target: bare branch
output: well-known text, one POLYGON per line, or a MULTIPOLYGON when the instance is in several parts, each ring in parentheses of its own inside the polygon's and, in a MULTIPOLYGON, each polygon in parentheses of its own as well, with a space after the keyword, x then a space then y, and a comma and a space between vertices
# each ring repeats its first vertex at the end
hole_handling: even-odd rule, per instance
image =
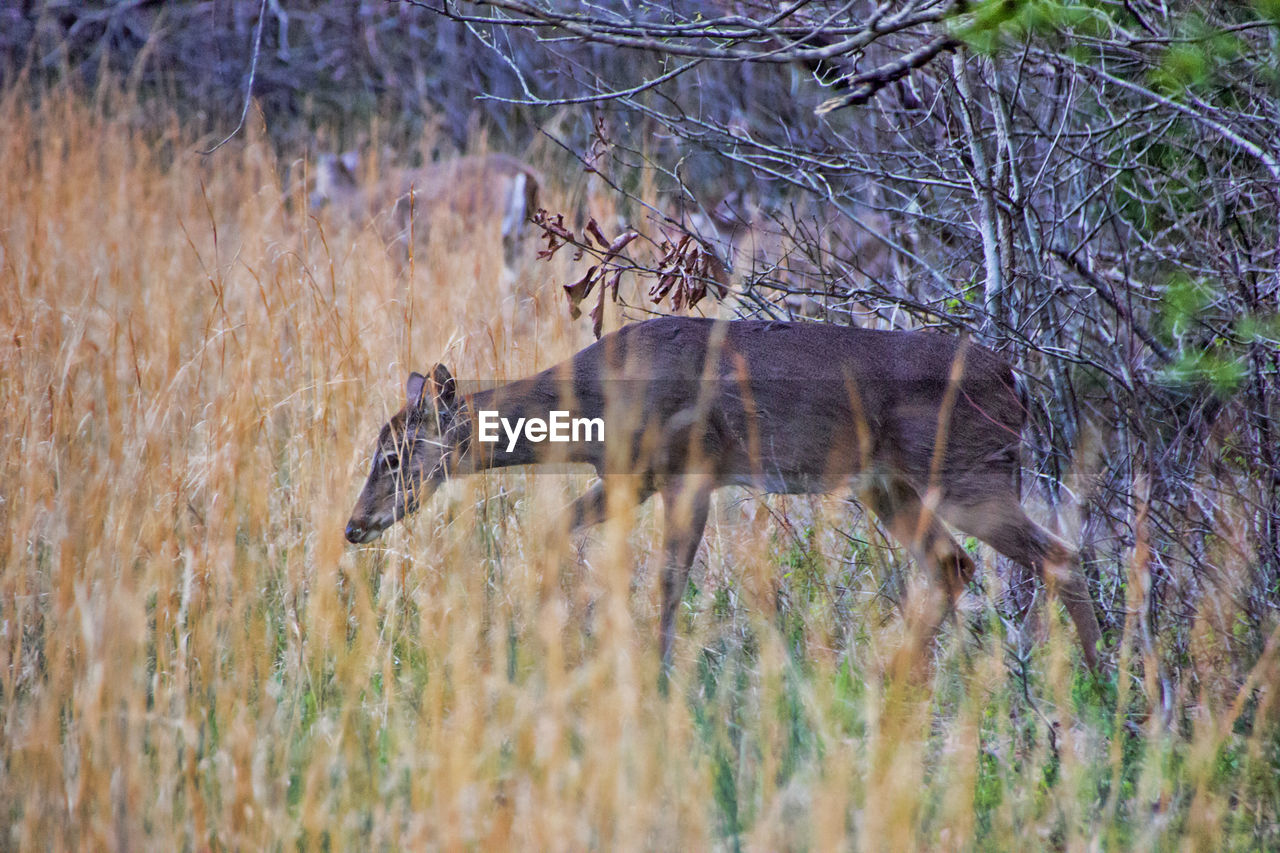
POLYGON ((199 154, 207 156, 213 153, 237 135, 244 125, 251 102, 254 79, 256 75, 265 14, 266 0, 260 0, 257 23, 255 27, 251 63, 245 85, 244 104, 237 125, 227 136, 207 150, 199 150, 199 154))
POLYGON ((939 36, 915 50, 870 71, 861 73, 848 79, 847 83, 852 86, 852 91, 840 96, 823 102, 814 112, 819 115, 824 115, 833 111, 855 105, 866 103, 885 87, 905 77, 912 71, 924 66, 942 52, 956 49, 961 43, 950 36, 939 36))

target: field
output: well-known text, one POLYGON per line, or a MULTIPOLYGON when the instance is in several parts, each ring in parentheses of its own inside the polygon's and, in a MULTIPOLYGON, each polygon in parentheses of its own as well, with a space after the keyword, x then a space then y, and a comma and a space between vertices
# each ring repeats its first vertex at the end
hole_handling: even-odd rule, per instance
MULTIPOLYGON (((95 97, 10 91, 0 102, 0 732, 0 849, 1126 849, 1275 849, 1280 843, 1280 742, 1276 635, 1256 660, 1225 659, 1220 635, 1232 626, 1231 578, 1196 602, 1191 658, 1170 671, 1132 617, 1112 640, 1113 673, 1098 681, 1084 674, 1071 630, 1055 604, 1040 618, 1048 640, 1018 657, 991 552, 975 549, 985 569, 940 639, 928 689, 907 689, 884 677, 903 630, 899 602, 915 576, 906 559, 858 509, 840 500, 719 496, 683 610, 670 682, 660 680, 657 635, 658 500, 580 537, 543 536, 587 476, 497 472, 449 486, 414 518, 366 548, 349 547, 342 534, 379 426, 402 403, 405 374, 445 359, 459 376, 512 378, 553 363, 591 341, 588 321, 570 321, 559 285, 576 277, 567 252, 504 275, 496 230, 433 242, 405 267, 371 234, 330 234, 306 213, 301 160, 281 161, 254 129, 207 158, 177 118, 108 93, 95 97)), ((547 166, 551 204, 609 213, 609 201, 547 166)), ((1142 603, 1145 564, 1141 539, 1120 567, 1134 613, 1142 603)))

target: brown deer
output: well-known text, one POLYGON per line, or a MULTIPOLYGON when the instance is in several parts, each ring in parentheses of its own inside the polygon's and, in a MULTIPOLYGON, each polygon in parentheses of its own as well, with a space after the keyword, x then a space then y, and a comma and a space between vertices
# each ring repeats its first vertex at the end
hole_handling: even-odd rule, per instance
POLYGON ((806 494, 849 486, 930 572, 931 601, 916 624, 912 659, 923 660, 924 647, 975 570, 972 559, 940 523, 942 519, 1038 572, 1063 601, 1075 625, 1088 667, 1097 669, 1100 634, 1087 584, 1072 548, 1025 516, 1019 500, 1019 452, 1025 409, 1012 370, 997 354, 959 339, 929 332, 876 331, 811 323, 735 321, 666 317, 631 325, 605 336, 563 363, 530 377, 469 395, 459 395, 449 370, 437 364, 429 378, 413 372, 408 379, 406 405, 380 431, 369 476, 345 530, 350 543, 366 543, 419 506, 445 479, 486 469, 558 460, 592 464, 602 480, 570 507, 572 528, 597 523, 604 517, 607 485, 627 476, 641 501, 658 491, 664 502, 665 561, 662 571, 661 649, 664 662, 670 660, 675 617, 706 522, 712 490, 739 484, 774 493, 806 494), (544 440, 554 429, 557 409, 565 436, 567 415, 602 428, 559 444, 544 440))
POLYGON ((444 160, 416 169, 393 169, 367 187, 361 184, 359 155, 354 152, 321 155, 317 158, 310 202, 313 212, 329 206, 343 223, 362 225, 372 219, 385 239, 408 248, 412 212, 412 230, 422 241, 428 238, 433 223, 452 216, 466 229, 498 221, 507 263, 512 262, 526 221, 538 208, 539 176, 531 167, 512 156, 498 153, 444 160))

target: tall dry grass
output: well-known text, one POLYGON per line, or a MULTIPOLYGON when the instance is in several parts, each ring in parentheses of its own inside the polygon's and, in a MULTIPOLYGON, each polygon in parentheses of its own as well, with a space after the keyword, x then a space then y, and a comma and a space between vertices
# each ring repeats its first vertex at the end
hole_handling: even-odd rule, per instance
MULTIPOLYGON (((9 91, 0 105, 0 621, 0 846, 24 849, 403 849, 1037 849, 1261 847, 1278 844, 1276 654, 1223 666, 1215 610, 1230 610, 1229 585, 1206 595, 1196 661, 1163 678, 1137 616, 1129 618, 1113 684, 1082 677, 1069 634, 1054 609, 1047 642, 1011 673, 992 571, 942 638, 930 690, 898 690, 881 677, 903 630, 895 605, 909 573, 874 528, 838 500, 720 498, 682 618, 672 680, 660 690, 656 632, 656 508, 622 514, 580 544, 543 535, 582 482, 514 471, 454 485, 375 547, 349 548, 341 535, 377 427, 398 404, 405 373, 445 355, 458 375, 501 379, 551 364, 587 342, 582 324, 570 326, 553 281, 568 281, 569 270, 528 264, 506 277, 496 232, 419 251, 410 272, 395 264, 371 234, 324 234, 304 211, 302 190, 255 132, 204 159, 177 117, 124 97, 9 91)), ((1127 564, 1134 614, 1142 610, 1142 547, 1127 564)))

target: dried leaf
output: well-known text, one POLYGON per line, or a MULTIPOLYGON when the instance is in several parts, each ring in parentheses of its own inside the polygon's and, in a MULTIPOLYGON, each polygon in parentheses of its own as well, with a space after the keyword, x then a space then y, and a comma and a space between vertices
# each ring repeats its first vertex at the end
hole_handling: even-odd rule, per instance
POLYGON ((673 273, 667 273, 650 289, 649 294, 653 302, 658 303, 662 300, 675 284, 677 279, 673 273))
POLYGON ((599 297, 595 306, 590 313, 593 324, 593 335, 597 340, 601 337, 604 309, 605 288, 601 288, 599 297))
POLYGON ((585 233, 589 235, 596 240, 600 248, 604 249, 608 249, 610 245, 610 241, 606 239, 600 230, 599 226, 594 218, 590 218, 584 229, 585 233))
POLYGON ((574 234, 564 226, 563 214, 557 214, 553 220, 545 209, 540 208, 533 218, 533 223, 543 230, 538 239, 545 239, 548 244, 546 249, 539 250, 538 258, 543 260, 550 259, 561 248, 565 245, 574 242, 574 234))
POLYGON ((707 277, 714 283, 716 297, 723 300, 729 292, 729 276, 728 271, 718 255, 714 253, 708 253, 707 277))
POLYGON ((639 233, 634 230, 629 229, 613 241, 609 246, 604 261, 609 262, 614 258, 631 242, 639 236, 639 233))
POLYGON ((692 308, 706 296, 706 287, 702 278, 690 278, 687 290, 688 307, 692 308))
POLYGON ((570 285, 565 285, 564 289, 572 307, 575 306, 589 295, 594 286, 594 280, 599 265, 592 265, 578 281, 570 285))

